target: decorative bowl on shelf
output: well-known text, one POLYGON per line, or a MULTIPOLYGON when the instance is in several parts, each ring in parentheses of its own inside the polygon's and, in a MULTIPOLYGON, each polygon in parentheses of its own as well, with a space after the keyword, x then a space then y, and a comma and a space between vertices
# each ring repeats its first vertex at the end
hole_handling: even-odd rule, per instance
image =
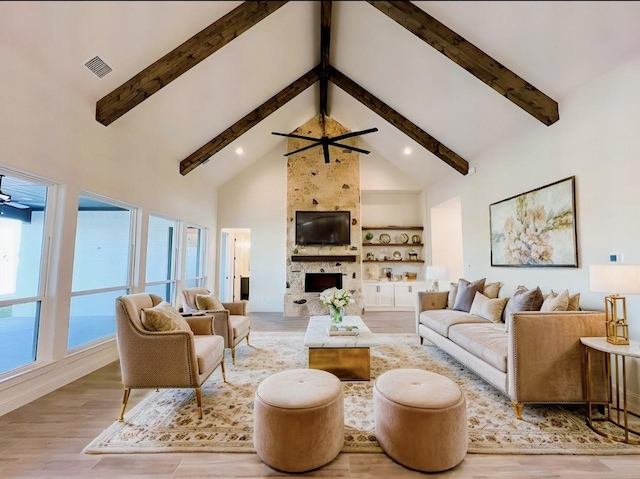
POLYGON ((405 244, 409 242, 409 237, 406 233, 402 233, 399 237, 401 243, 405 244))
POLYGON ((415 244, 420 244, 421 240, 420 236, 418 235, 413 235, 411 239, 412 243, 415 244))

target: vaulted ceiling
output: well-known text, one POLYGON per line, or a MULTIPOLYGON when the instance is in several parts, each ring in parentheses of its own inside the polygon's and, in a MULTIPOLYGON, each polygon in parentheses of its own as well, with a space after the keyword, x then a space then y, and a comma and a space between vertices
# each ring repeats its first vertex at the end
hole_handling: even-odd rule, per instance
MULTIPOLYGON (((380 132, 362 138, 360 145, 386 158, 415 181, 426 186, 456 170, 346 92, 339 79, 348 78, 359 87, 357 98, 366 92, 470 163, 494 144, 528 132, 553 128, 552 122, 528 112, 498 92, 503 86, 492 88, 443 54, 369 3, 385 4, 389 2, 332 2, 329 63, 336 73, 327 86, 327 114, 354 131, 377 126, 380 132), (410 156, 402 155, 407 146, 414 150, 410 156)), ((321 63, 321 2, 288 2, 105 127, 163 145, 163 155, 179 169, 182 161, 321 63)), ((95 111, 95 104, 153 63, 242 4, 238 2, 19 2, 0 4, 0 48, 16 48, 21 55, 41 59, 53 81, 78 96, 95 111), (86 71, 81 63, 97 54, 114 69, 101 80, 86 71)), ((414 6, 443 24, 557 103, 561 122, 563 101, 581 85, 640 54, 640 4, 633 2, 412 2, 414 6)), ((320 81, 314 83, 213 156, 196 171, 220 185, 274 149, 284 154, 287 140, 271 135, 271 131, 289 132, 320 112, 320 81), (239 146, 245 152, 240 156, 235 151, 239 146)))

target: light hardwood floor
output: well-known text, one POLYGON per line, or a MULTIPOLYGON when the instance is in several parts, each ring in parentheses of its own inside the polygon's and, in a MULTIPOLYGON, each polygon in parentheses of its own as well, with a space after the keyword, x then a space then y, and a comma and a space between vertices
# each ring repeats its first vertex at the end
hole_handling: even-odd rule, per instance
MULTIPOLYGON (((116 362, 0 418, 0 478, 85 478, 106 477, 110 479, 123 478, 181 478, 295 476, 276 471, 263 464, 256 454, 189 453, 87 455, 80 452, 89 442, 114 421, 118 414, 122 395, 119 366, 116 362)), ((383 454, 340 454, 332 463, 303 476, 377 478, 432 477, 453 477, 465 479, 523 478, 610 478, 623 479, 640 478, 640 456, 564 456, 486 455, 468 454, 463 462, 452 470, 437 474, 422 474, 400 466, 383 454)), ((367 313, 363 318, 374 332, 414 332, 414 313, 367 313)), ((253 313, 252 318, 252 331, 305 331, 308 318, 283 318, 281 314, 253 313)), ((148 391, 132 391, 129 409, 146 395, 148 391)))

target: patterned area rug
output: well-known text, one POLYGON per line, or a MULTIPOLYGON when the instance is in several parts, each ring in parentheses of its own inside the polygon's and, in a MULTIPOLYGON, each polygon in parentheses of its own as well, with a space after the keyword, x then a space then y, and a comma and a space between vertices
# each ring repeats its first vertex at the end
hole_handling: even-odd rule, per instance
MULTIPOLYGON (((469 430, 469 452, 492 454, 640 454, 640 447, 621 444, 597 435, 585 425, 585 407, 552 405, 526 406, 521 421, 516 420, 508 398, 465 367, 434 346, 421 346, 416 334, 379 334, 380 346, 372 349, 372 382, 343 382, 345 401, 345 444, 342 452, 383 452, 375 439, 372 391, 373 379, 386 370, 401 368, 417 368, 436 372, 452 379, 464 390, 467 399, 469 430)), ((303 346, 304 333, 255 333, 251 335, 252 348, 243 343, 236 350, 236 365, 227 367, 227 385, 222 380, 218 369, 203 386, 204 420, 198 418, 194 390, 178 389, 153 392, 127 413, 123 423, 115 422, 84 449, 84 453, 138 453, 161 452, 255 452, 252 444, 253 396, 259 383, 273 373, 288 369, 306 367, 306 350, 303 346)))

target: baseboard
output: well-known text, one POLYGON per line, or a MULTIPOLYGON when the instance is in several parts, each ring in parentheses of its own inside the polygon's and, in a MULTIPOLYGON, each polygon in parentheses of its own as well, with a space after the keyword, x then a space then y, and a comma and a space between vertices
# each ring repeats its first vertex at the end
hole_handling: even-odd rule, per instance
POLYGON ((59 361, 25 373, 2 384, 0 388, 0 416, 4 415, 70 383, 118 359, 116 344, 112 342, 65 358, 59 361))

